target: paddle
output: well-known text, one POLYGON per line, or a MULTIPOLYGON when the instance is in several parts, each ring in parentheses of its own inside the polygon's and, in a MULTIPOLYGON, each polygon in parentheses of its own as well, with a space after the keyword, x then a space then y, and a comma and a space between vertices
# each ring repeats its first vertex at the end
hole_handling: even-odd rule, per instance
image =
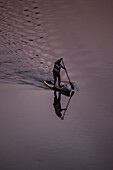
POLYGON ((71 81, 70 80, 69 76, 66 69, 63 59, 62 60, 63 66, 65 67, 65 71, 67 75, 71 88, 74 89, 74 87, 71 81))
POLYGON ((69 99, 65 110, 63 115, 62 120, 63 120, 67 109, 69 105, 71 99, 74 94, 74 91, 72 91, 69 99))

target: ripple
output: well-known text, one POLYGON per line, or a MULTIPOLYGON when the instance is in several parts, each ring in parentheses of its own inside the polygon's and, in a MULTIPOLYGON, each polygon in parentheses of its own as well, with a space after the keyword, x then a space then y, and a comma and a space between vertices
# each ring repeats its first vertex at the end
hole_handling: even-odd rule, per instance
MULTIPOLYGON (((9 57, 12 64, 15 63, 14 67, 7 66, 7 69, 13 73, 15 68, 17 68, 19 73, 21 66, 30 69, 32 76, 33 74, 32 70, 36 69, 40 76, 40 69, 44 71, 49 71, 51 72, 53 64, 57 59, 62 57, 64 60, 67 68, 70 74, 70 77, 73 78, 78 76, 84 78, 93 65, 92 61, 89 58, 91 51, 82 44, 82 39, 79 39, 80 35, 76 33, 76 23, 78 18, 75 11, 76 7, 69 1, 63 2, 65 0, 51 1, 27 0, 28 1, 20 0, 15 2, 12 0, 6 0, 5 3, 0 3, 1 14, 0 35, 1 40, 0 44, 1 48, 5 47, 7 49, 0 51, 0 55, 4 55, 4 61, 9 61, 9 57), (16 63, 18 58, 20 62, 16 63), (87 64, 88 60, 90 62, 87 64), (87 70, 86 72, 83 70, 87 70), (12 52, 9 51, 12 50, 12 52)), ((21 72, 19 76, 23 76, 26 72, 21 72)), ((4 68, 2 67, 1 71, 6 69, 5 65, 4 68)), ((1 60, 0 66, 3 65, 1 60)), ((3 71, 3 72, 5 76, 5 71, 3 71)), ((62 75, 66 78, 66 76, 62 75)))

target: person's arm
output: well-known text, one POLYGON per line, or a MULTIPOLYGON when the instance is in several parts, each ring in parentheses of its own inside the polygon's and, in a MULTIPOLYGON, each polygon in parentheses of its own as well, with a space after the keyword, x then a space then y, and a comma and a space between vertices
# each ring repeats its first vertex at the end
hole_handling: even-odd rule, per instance
MULTIPOLYGON (((65 71, 65 67, 60 64, 61 68, 63 68, 65 71)), ((59 59, 62 61, 62 58, 59 59)))
POLYGON ((65 110, 67 110, 67 108, 63 108, 65 109, 61 109, 61 112, 65 110))
POLYGON ((65 67, 61 65, 61 69, 62 67, 65 71, 65 67))

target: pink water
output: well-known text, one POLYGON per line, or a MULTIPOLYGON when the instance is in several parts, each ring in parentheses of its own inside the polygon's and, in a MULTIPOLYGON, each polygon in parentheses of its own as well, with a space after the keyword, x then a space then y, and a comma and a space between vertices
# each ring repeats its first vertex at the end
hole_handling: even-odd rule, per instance
MULTIPOLYGON (((0 83, 0 140, 0 169, 4 170, 8 169, 25 170, 37 169, 44 170, 46 169, 51 170, 61 169, 62 170, 84 170, 102 170, 106 169, 113 170, 113 165, 112 161, 113 153, 112 138, 113 130, 113 79, 113 50, 112 46, 113 42, 113 11, 112 13, 113 2, 109 0, 100 0, 96 1, 82 0, 59 0, 55 1, 47 0, 26 0, 28 1, 21 0, 16 2, 13 0, 0 1, 0 83), (64 120, 62 120, 55 114, 53 106, 54 95, 52 91, 46 90, 42 80, 48 79, 52 79, 52 70, 54 62, 61 57, 63 58, 71 80, 81 91, 75 93, 71 100, 68 108, 66 112, 64 120), (23 86, 18 85, 23 83, 23 86), (9 85, 11 83, 16 85, 9 85)), ((65 108, 69 98, 62 96, 61 104, 65 108)), ((61 75, 63 81, 67 81, 66 73, 62 70, 61 75)))

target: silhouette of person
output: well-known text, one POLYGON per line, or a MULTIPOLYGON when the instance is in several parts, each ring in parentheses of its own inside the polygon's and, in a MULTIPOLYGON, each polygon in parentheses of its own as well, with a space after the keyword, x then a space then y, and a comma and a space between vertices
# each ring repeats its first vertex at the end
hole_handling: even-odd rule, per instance
POLYGON ((62 58, 58 60, 57 60, 54 65, 53 71, 54 83, 54 87, 56 85, 56 81, 58 77, 58 84, 60 88, 61 77, 60 76, 60 70, 61 68, 65 69, 66 68, 61 65, 62 58))
POLYGON ((57 93, 55 90, 54 95, 54 101, 53 105, 55 110, 56 115, 62 119, 63 119, 63 116, 61 112, 64 110, 68 110, 66 108, 62 109, 61 108, 61 94, 62 93, 58 92, 58 96, 57 97, 57 93))

